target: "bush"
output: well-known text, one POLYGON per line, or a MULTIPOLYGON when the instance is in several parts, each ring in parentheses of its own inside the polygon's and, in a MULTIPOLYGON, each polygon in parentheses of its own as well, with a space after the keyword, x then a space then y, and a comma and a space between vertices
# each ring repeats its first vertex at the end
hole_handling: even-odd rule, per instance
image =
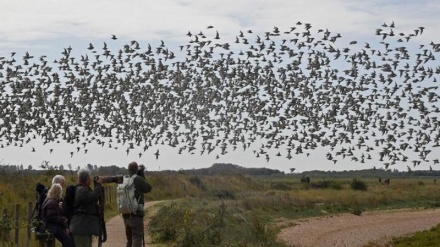
POLYGON ((331 189, 340 190, 342 189, 342 185, 339 183, 335 181, 327 181, 323 180, 325 181, 320 181, 311 183, 310 186, 311 188, 320 189, 331 189))
POLYGON ((360 180, 354 179, 351 183, 351 188, 355 190, 366 191, 367 189, 367 184, 364 182, 360 180))
POLYGON ((149 231, 155 241, 162 242, 172 242, 176 240, 178 236, 180 230, 180 226, 175 222, 183 222, 186 212, 190 210, 185 206, 174 204, 169 205, 171 206, 165 206, 161 207, 157 214, 157 217, 153 217, 150 222, 149 231))
POLYGON ((218 210, 196 210, 189 205, 184 203, 185 204, 173 204, 169 206, 165 206, 161 207, 157 214, 151 219, 149 230, 155 242, 168 243, 172 242, 179 246, 219 246, 223 240, 222 235, 225 225, 224 220, 226 209, 226 204, 221 204, 218 208, 218 210))
POLYGON ((189 178, 190 183, 194 185, 198 188, 204 191, 205 189, 206 191, 206 188, 202 182, 202 180, 197 176, 193 176, 189 178))
POLYGON ((219 199, 230 199, 232 200, 236 198, 234 192, 229 190, 213 190, 211 193, 213 196, 218 198, 219 199))
POLYGON ((277 190, 281 190, 286 191, 291 190, 291 188, 287 183, 283 182, 275 182, 271 184, 271 189, 277 190))

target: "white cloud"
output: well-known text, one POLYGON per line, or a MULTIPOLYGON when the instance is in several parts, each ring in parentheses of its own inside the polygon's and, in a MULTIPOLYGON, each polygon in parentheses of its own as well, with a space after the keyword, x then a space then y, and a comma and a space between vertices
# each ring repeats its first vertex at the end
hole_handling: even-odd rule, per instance
POLYGON ((162 39, 162 33, 178 37, 183 36, 189 30, 201 30, 208 25, 213 25, 223 33, 229 36, 236 35, 241 28, 254 29, 257 33, 270 29, 274 26, 287 28, 298 21, 308 22, 317 28, 328 28, 336 32, 373 33, 375 27, 385 21, 393 20, 406 26, 411 24, 416 25, 439 23, 437 16, 439 5, 430 1, 424 3, 426 7, 422 9, 418 3, 407 2, 384 5, 380 2, 368 1, 287 1, 282 0, 268 1, 202 1, 176 1, 172 0, 158 1, 87 0, 69 1, 65 0, 43 1, 16 0, 18 1, 9 1, 2 5, 0 21, 9 25, 0 25, 0 34, 10 41, 29 41, 37 39, 55 39, 59 36, 68 35, 73 37, 88 38, 105 38, 114 33, 131 38, 135 38, 143 40, 152 39, 162 39))

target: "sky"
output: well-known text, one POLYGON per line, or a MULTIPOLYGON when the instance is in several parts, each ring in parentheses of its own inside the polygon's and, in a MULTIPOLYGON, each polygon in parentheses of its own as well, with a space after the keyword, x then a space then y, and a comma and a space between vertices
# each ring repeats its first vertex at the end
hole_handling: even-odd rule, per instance
MULTIPOLYGON (((144 1, 138 0, 79 0, 75 1, 55 0, 0 0, 0 57, 6 57, 15 52, 22 57, 26 51, 36 56, 46 55, 50 58, 59 58, 63 49, 70 46, 79 54, 84 53, 90 43, 97 44, 110 43, 112 34, 119 38, 110 44, 114 47, 119 47, 133 39, 142 44, 157 44, 162 41, 178 50, 178 46, 188 41, 187 32, 207 31, 207 26, 213 26, 221 35, 223 40, 232 42, 241 30, 251 30, 262 35, 275 27, 285 30, 299 21, 310 24, 317 29, 328 29, 333 32, 340 33, 345 41, 358 40, 367 41, 374 37, 374 31, 384 23, 395 22, 400 31, 411 31, 421 26, 425 27, 424 34, 415 42, 426 43, 433 41, 440 42, 440 2, 436 0, 417 1, 401 0, 397 1, 307 0, 288 1, 278 0, 265 1, 259 0, 232 0, 215 1, 197 0, 193 1, 183 0, 144 1)), ((291 160, 273 155, 269 163, 263 158, 256 158, 252 152, 234 151, 217 159, 215 155, 183 154, 179 155, 177 150, 164 146, 153 147, 140 158, 135 151, 127 155, 123 148, 117 150, 90 146, 87 154, 77 153, 71 158, 69 153, 77 147, 60 143, 51 143, 43 146, 35 139, 23 148, 9 147, 0 150, 0 164, 20 165, 37 167, 44 161, 49 161, 51 165, 66 165, 70 164, 74 167, 95 164, 99 166, 115 165, 124 167, 132 160, 145 164, 148 170, 187 169, 208 167, 215 163, 231 163, 246 167, 265 167, 290 172, 290 168, 295 168, 297 172, 311 170, 353 170, 379 167, 379 163, 369 162, 363 164, 347 162, 333 163, 325 159, 325 149, 310 150, 310 155, 294 156, 291 160), (161 154, 157 160, 153 154, 159 148, 161 154), (55 148, 55 152, 49 155, 49 148, 55 148), (35 152, 31 152, 32 147, 37 147, 35 152)), ((417 169, 428 169, 429 165, 422 165, 417 169)), ((406 164, 396 168, 400 170, 406 169, 406 164)))

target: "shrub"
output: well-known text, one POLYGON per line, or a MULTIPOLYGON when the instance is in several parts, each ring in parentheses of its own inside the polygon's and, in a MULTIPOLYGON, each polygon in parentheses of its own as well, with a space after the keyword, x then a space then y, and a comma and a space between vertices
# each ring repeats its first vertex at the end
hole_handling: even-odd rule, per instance
POLYGON ((227 190, 213 190, 211 193, 213 196, 218 198, 219 199, 235 199, 235 193, 233 191, 227 190))
POLYGON ((271 229, 261 222, 261 219, 255 214, 253 214, 251 220, 251 227, 253 235, 254 238, 258 240, 259 243, 262 243, 262 246, 270 246, 271 243, 275 243, 276 233, 271 229))
POLYGON ((189 178, 190 183, 194 185, 198 188, 202 190, 206 190, 206 188, 202 182, 202 180, 197 176, 193 176, 189 178))
POLYGON ((310 186, 311 188, 320 189, 331 189, 340 190, 342 189, 342 185, 339 183, 335 181, 329 181, 323 180, 325 181, 319 181, 311 183, 310 186))
POLYGON ((189 209, 185 206, 174 204, 169 205, 171 206, 162 206, 157 213, 157 217, 153 217, 150 223, 149 230, 155 241, 163 242, 174 241, 177 239, 179 231, 180 226, 175 222, 183 222, 186 213, 189 209))
POLYGON ((357 206, 352 209, 352 213, 355 215, 360 216, 364 210, 362 207, 358 206, 357 206))
POLYGON ((286 191, 291 189, 291 188, 287 183, 283 182, 275 182, 271 184, 271 189, 277 190, 281 190, 286 191))
POLYGON ((355 190, 366 191, 367 189, 367 184, 364 182, 360 180, 354 179, 353 180, 351 183, 351 188, 355 190))

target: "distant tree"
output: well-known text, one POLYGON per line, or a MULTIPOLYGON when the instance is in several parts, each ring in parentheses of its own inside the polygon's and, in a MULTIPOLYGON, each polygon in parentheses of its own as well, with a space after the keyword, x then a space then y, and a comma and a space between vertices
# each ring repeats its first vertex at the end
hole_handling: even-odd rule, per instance
POLYGON ((93 170, 93 166, 89 163, 88 165, 87 163, 87 167, 89 170, 93 170))
POLYGON ((50 161, 45 160, 44 159, 41 163, 40 167, 43 169, 49 169, 50 167, 50 161))
POLYGON ((72 171, 72 164, 68 163, 70 164, 67 165, 69 170, 72 171))
POLYGON ((29 165, 28 168, 28 170, 32 170, 33 169, 32 165, 29 165))
POLYGON ((60 171, 64 171, 64 166, 62 165, 60 165, 59 168, 60 171))

